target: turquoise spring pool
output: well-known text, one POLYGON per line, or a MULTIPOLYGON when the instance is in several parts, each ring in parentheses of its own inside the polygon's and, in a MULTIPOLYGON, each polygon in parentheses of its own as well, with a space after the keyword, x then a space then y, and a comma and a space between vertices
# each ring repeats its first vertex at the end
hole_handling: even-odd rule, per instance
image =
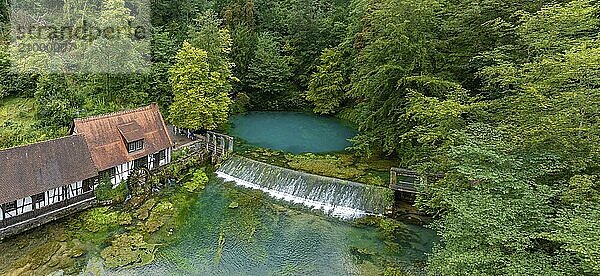
POLYGON ((298 112, 250 112, 250 113, 234 116, 231 120, 231 124, 230 131, 232 135, 242 139, 247 143, 256 146, 289 152, 294 154, 309 152, 318 153, 343 151, 352 144, 347 140, 356 135, 357 131, 348 123, 337 118, 320 116, 314 114, 298 112))

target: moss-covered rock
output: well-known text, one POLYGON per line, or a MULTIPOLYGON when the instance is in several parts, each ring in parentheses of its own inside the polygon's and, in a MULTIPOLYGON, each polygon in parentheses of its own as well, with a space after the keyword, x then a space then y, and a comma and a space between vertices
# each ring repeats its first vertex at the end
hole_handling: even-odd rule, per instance
POLYGON ((50 260, 57 252, 61 247, 60 243, 55 241, 51 241, 42 245, 31 251, 26 255, 14 263, 13 264, 13 269, 27 267, 32 270, 34 270, 49 262, 50 260))
POLYGON ((363 183, 370 185, 379 186, 387 186, 387 184, 383 178, 375 174, 371 173, 368 173, 362 176, 357 179, 358 182, 363 183))
POLYGON ((121 211, 111 211, 109 207, 101 207, 97 208, 91 209, 81 214, 81 218, 85 229, 91 232, 103 232, 108 230, 113 229, 121 225, 127 225, 132 223, 132 217, 130 213, 121 211))
POLYGON ((365 172, 352 166, 352 158, 348 155, 342 155, 338 156, 330 155, 317 155, 310 153, 306 154, 300 155, 286 155, 286 159, 288 159, 288 166, 293 169, 315 174, 350 180, 356 179, 365 173, 365 172))
POLYGON ((105 265, 110 268, 125 267, 136 267, 146 265, 152 262, 155 258, 154 254, 156 248, 156 244, 149 244, 144 241, 142 234, 124 234, 120 235, 117 235, 115 239, 111 242, 111 246, 104 249, 101 253, 105 265))
POLYGON ((140 208, 136 210, 136 215, 137 219, 141 220, 145 220, 149 217, 150 211, 156 205, 156 201, 153 197, 145 202, 144 203, 140 208))
POLYGON ((168 202, 161 202, 155 206, 150 215, 145 225, 146 227, 146 231, 150 233, 156 232, 157 230, 165 224, 165 221, 173 219, 175 215, 175 209, 172 203, 168 202))

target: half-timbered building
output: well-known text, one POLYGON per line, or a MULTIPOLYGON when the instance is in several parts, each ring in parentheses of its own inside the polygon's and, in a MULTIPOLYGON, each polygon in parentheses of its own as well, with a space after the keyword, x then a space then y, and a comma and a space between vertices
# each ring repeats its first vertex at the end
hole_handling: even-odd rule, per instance
POLYGON ((4 150, 0 151, 0 229, 4 227, 27 221, 36 217, 43 216, 74 204, 79 204, 83 201, 92 199, 96 183, 97 171, 94 165, 85 140, 80 134, 57 139, 4 150))
POLYGON ((26 230, 89 207, 95 204, 94 189, 104 180, 109 180, 114 186, 127 179, 136 168, 144 167, 151 170, 170 163, 174 144, 157 105, 152 104, 142 108, 100 116, 74 120, 72 134, 66 137, 9 149, 0 150, 0 240, 7 236, 26 230))
POLYGON ((140 167, 145 167, 149 169, 154 169, 171 162, 172 148, 174 144, 167 129, 157 104, 152 104, 148 106, 132 110, 89 118, 74 120, 73 134, 83 134, 87 142, 92 158, 101 178, 110 180, 114 186, 128 178, 132 171, 140 167))

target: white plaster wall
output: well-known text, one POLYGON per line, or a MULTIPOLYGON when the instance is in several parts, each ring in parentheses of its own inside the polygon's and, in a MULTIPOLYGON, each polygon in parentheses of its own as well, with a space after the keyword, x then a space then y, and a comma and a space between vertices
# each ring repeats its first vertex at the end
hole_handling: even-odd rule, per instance
POLYGON ((82 181, 80 181, 69 185, 68 192, 68 198, 74 197, 82 193, 82 191, 77 189, 81 189, 83 185, 82 186, 82 181))
POLYGON ((23 199, 20 199, 17 203, 17 208, 18 214, 23 214, 21 213, 29 212, 33 210, 33 206, 31 205, 32 201, 32 199, 31 197, 27 197, 23 199), (24 206, 27 204, 29 204, 28 206, 24 206))
POLYGON ((132 161, 116 166, 116 172, 115 176, 111 181, 113 188, 114 188, 122 182, 126 180, 127 180, 128 177, 132 168, 133 168, 133 161, 132 161))
POLYGON ((62 196, 62 187, 59 187, 52 190, 49 190, 47 193, 46 200, 47 198, 47 204, 53 204, 62 201, 61 198, 53 198, 55 195, 60 196, 62 196))

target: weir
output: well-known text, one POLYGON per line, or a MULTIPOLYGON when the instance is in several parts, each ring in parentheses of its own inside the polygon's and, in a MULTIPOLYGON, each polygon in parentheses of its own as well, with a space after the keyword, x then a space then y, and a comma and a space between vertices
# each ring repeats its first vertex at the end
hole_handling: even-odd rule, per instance
POLYGON ((224 162, 217 171, 217 175, 227 181, 232 181, 241 186, 261 190, 273 197, 293 203, 302 204, 308 207, 325 212, 332 216, 347 219, 358 218, 370 214, 381 215, 391 208, 394 196, 393 191, 384 187, 379 187, 333 178, 310 174, 279 167, 238 156, 233 156, 224 162))

